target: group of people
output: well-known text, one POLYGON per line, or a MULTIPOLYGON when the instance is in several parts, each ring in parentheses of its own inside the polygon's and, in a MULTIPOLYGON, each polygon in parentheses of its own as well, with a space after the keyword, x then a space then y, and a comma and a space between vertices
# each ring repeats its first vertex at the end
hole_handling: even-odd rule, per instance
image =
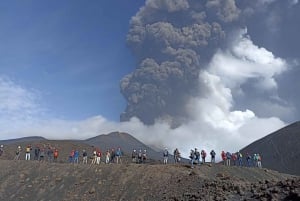
POLYGON ((131 156, 132 158, 132 162, 135 163, 142 164, 140 163, 145 163, 147 159, 147 151, 145 148, 142 152, 142 148, 141 150, 140 148, 138 152, 136 149, 133 149, 131 156))
MULTIPOLYGON (((244 166, 242 153, 240 151, 233 153, 222 151, 221 153, 221 157, 224 165, 229 166, 233 165, 236 166, 244 166)), ((201 151, 196 148, 195 149, 191 149, 189 157, 191 166, 193 168, 195 164, 203 164, 207 162, 206 160, 207 154, 205 150, 201 150, 201 151)), ((246 157, 246 166, 251 167, 257 167, 261 168, 262 167, 260 154, 255 154, 252 156, 248 153, 247 152, 245 159, 246 157)), ((166 147, 163 151, 163 164, 167 164, 168 163, 169 153, 167 148, 166 147)), ((177 148, 173 151, 173 155, 175 162, 176 163, 180 162, 180 154, 177 148)), ((209 154, 210 154, 210 163, 215 163, 216 156, 216 152, 212 149, 209 154)))
MULTIPOLYGON (((57 162, 58 156, 58 149, 49 145, 35 145, 34 148, 30 144, 25 147, 25 160, 31 160, 32 152, 33 150, 33 160, 44 161, 53 162, 57 162)), ((20 156, 23 150, 21 146, 19 145, 16 150, 14 160, 20 160, 20 156)))
MULTIPOLYGON (((222 151, 221 154, 221 158, 223 162, 224 165, 229 166, 233 165, 236 166, 244 166, 243 159, 243 155, 240 151, 233 153, 222 151)), ((195 163, 200 165, 206 163, 206 157, 207 155, 205 150, 198 151, 197 148, 190 150, 190 156, 189 156, 192 168, 195 163)), ((248 152, 246 155, 247 166, 250 167, 254 166, 257 167, 261 168, 262 167, 261 162, 261 158, 260 154, 254 154, 252 158, 248 152)), ((214 150, 210 150, 210 161, 211 163, 215 163, 216 153, 214 150)))
MULTIPOLYGON (((221 155, 223 162, 224 165, 230 166, 232 161, 234 166, 244 166, 243 159, 243 154, 239 151, 235 153, 233 153, 222 151, 221 155)), ((252 156, 248 153, 246 153, 246 166, 251 167, 257 167, 262 168, 262 162, 261 164, 262 159, 260 154, 253 154, 253 156, 252 156)))
MULTIPOLYGON (((245 158, 240 151, 233 153, 222 151, 221 156, 224 165, 229 166, 233 165, 235 166, 262 167, 262 160, 261 155, 257 153, 252 156, 247 152, 245 158), (244 164, 243 159, 244 157, 246 161, 246 164, 244 164)), ((33 148, 30 144, 25 147, 25 160, 31 160, 31 154, 33 151, 33 160, 53 162, 57 162, 59 154, 58 149, 50 145, 35 145, 33 148)), ((103 162, 107 164, 112 163, 116 163, 118 164, 122 162, 121 158, 123 154, 120 147, 116 148, 109 149, 104 153, 103 154, 99 148, 95 148, 91 154, 90 158, 91 160, 91 164, 100 164, 101 162, 102 156, 104 154, 104 158, 103 162)), ((194 166, 194 164, 202 164, 206 163, 207 154, 205 150, 198 150, 196 147, 195 149, 191 149, 189 157, 192 169, 194 166)), ((68 162, 71 163, 80 163, 79 159, 82 154, 82 164, 88 164, 88 152, 84 149, 80 155, 79 149, 72 149, 69 155, 68 162)), ((133 163, 145 163, 147 159, 147 150, 138 149, 140 150, 133 149, 131 157, 133 163)), ((181 160, 181 155, 177 147, 173 152, 174 163, 179 163, 181 160)), ((168 160, 170 155, 168 150, 166 147, 163 151, 163 164, 168 164, 168 160)), ((19 145, 16 150, 14 160, 20 160, 20 156, 23 149, 19 145)), ((210 162, 215 164, 216 152, 212 149, 209 154, 210 154, 210 162)), ((2 144, 0 147, 0 157, 4 151, 4 147, 2 144)))
MULTIPOLYGON (((181 160, 181 156, 179 151, 178 148, 174 148, 176 149, 173 151, 174 162, 175 164, 180 162, 181 160)), ((163 164, 167 164, 168 163, 169 153, 167 148, 165 148, 163 152, 163 164)))

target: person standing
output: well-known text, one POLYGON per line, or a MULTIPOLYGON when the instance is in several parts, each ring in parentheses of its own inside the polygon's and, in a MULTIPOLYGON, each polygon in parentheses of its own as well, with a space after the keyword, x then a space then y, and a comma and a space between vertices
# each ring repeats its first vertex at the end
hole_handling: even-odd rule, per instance
POLYGON ((21 151, 22 150, 20 145, 19 147, 18 145, 15 155, 16 153, 14 160, 19 160, 20 159, 21 151))
POLYGON ((121 163, 121 158, 122 152, 120 148, 121 147, 119 147, 116 152, 116 160, 117 164, 120 163, 121 163))
POLYGON ((96 164, 99 165, 101 161, 101 159, 102 153, 100 149, 97 149, 96 155, 97 153, 96 164))
POLYGON ((25 156, 25 160, 30 160, 31 153, 30 155, 31 150, 31 146, 29 145, 28 144, 26 148, 25 152, 26 150, 25 156))
POLYGON ((248 167, 249 167, 253 166, 251 164, 251 156, 248 152, 246 155, 246 159, 248 167))
POLYGON ((77 163, 78 165, 79 161, 79 151, 76 149, 74 153, 74 158, 73 163, 77 163))
POLYGON ((211 163, 215 163, 215 156, 216 154, 214 150, 211 150, 210 154, 211 156, 211 163))
POLYGON ((230 152, 226 152, 226 166, 230 166, 231 157, 231 153, 230 152))
POLYGON ((132 154, 132 161, 133 163, 137 163, 137 153, 136 149, 133 149, 132 154))
POLYGON ((257 154, 257 164, 258 168, 262 168, 261 159, 261 158, 260 154, 257 154))
POLYGON ((0 155, 1 157, 4 151, 4 145, 1 145, 0 148, 0 155))
POLYGON ((168 151, 166 147, 163 153, 163 163, 166 164, 168 163, 169 152, 168 151))
POLYGON ((181 158, 180 153, 178 149, 179 148, 176 148, 173 153, 174 155, 174 160, 175 164, 180 162, 181 158))
POLYGON ((111 155, 110 157, 110 152, 108 149, 106 152, 106 158, 105 163, 108 164, 110 163, 110 159, 111 155))
POLYGON ((83 155, 83 164, 87 164, 88 163, 87 159, 88 159, 86 150, 83 150, 82 157, 83 155))
POLYGON ((58 160, 58 154, 59 156, 58 150, 59 149, 55 148, 54 152, 53 156, 54 154, 54 162, 57 162, 58 160))
POLYGON ((191 149, 190 154, 190 158, 191 168, 195 168, 194 167, 195 153, 193 149, 191 149))

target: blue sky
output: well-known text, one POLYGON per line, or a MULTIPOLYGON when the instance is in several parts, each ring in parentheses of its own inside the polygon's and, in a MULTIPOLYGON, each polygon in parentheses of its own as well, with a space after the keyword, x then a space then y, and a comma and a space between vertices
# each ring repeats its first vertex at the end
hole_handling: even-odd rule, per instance
POLYGON ((133 1, 121 1, 117 0, 103 1, 81 1, 73 0, 71 1, 1 1, 0 6, 0 76, 10 80, 15 84, 33 92, 38 98, 38 103, 45 111, 44 115, 69 119, 81 119, 100 114, 111 120, 119 121, 119 114, 125 109, 125 101, 120 93, 119 84, 120 79, 134 68, 134 62, 130 52, 126 45, 126 37, 130 19, 144 2, 143 0, 133 1))

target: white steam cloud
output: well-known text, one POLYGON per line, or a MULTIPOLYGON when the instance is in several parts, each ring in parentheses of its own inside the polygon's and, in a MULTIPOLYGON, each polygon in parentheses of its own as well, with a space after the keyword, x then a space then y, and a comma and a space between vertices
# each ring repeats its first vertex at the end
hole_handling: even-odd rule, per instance
POLYGON ((267 117, 262 118, 256 115, 256 111, 252 111, 246 107, 243 111, 234 109, 236 92, 247 95, 242 86, 246 84, 251 85, 262 91, 277 95, 276 91, 277 87, 276 76, 288 69, 285 60, 275 57, 272 53, 265 49, 254 44, 244 30, 238 33, 236 38, 226 50, 219 50, 214 56, 206 69, 201 71, 199 75, 199 83, 201 90, 205 90, 206 93, 199 93, 199 97, 190 100, 186 107, 190 116, 190 121, 172 130, 168 124, 162 120, 157 120, 155 124, 151 126, 145 125, 136 118, 132 118, 129 122, 121 122, 121 123, 109 121, 101 116, 97 116, 81 121, 73 121, 57 119, 40 119, 38 115, 30 118, 24 118, 23 114, 18 110, 25 106, 28 111, 39 111, 39 106, 35 103, 32 93, 8 80, 0 79, 0 97, 11 97, 8 99, 1 98, 0 117, 0 126, 1 139, 38 135, 51 139, 85 139, 101 134, 105 134, 114 131, 118 131, 127 132, 147 144, 159 147, 179 148, 185 157, 188 155, 190 149, 196 147, 209 151, 213 149, 219 153, 223 150, 236 151, 256 140, 284 126, 286 124, 277 117, 267 117), (3 126, 8 123, 8 119, 15 119, 15 122, 10 122, 9 126, 3 126), (24 106, 20 106, 19 102, 22 102, 24 106), (4 114, 11 116, 8 118, 4 114), (14 103, 9 100, 13 99, 14 103))

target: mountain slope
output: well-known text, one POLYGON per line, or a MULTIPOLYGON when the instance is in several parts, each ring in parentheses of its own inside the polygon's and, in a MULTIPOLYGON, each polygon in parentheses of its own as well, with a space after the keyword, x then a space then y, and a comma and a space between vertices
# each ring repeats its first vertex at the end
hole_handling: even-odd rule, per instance
POLYGON ((300 122, 296 122, 277 131, 267 136, 252 143, 241 150, 243 153, 247 153, 247 152, 252 154, 257 153, 261 154, 262 158, 262 165, 267 168, 268 168, 282 172, 296 175, 300 175, 300 122))
POLYGON ((91 138, 88 139, 84 141, 87 144, 99 147, 104 151, 108 149, 120 147, 125 154, 131 155, 132 150, 135 149, 138 151, 139 149, 144 150, 146 149, 147 151, 148 156, 152 159, 159 160, 161 160, 162 156, 162 154, 154 150, 135 138, 129 134, 121 132, 113 132, 106 135, 101 135, 91 138))

